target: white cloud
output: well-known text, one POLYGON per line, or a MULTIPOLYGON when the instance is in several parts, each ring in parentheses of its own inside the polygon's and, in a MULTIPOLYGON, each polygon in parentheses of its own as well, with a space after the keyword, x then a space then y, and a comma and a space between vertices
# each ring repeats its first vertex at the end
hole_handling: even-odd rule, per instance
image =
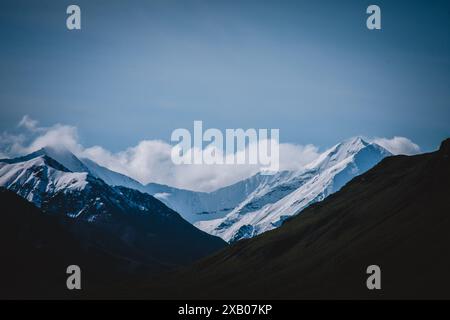
POLYGON ((73 126, 58 124, 48 127, 42 127, 38 126, 38 121, 31 118, 27 115, 25 115, 18 124, 18 127, 26 130, 19 134, 12 134, 5 132, 1 133, 0 151, 11 156, 27 154, 47 146, 51 146, 55 148, 68 148, 71 152, 79 154, 84 149, 78 142, 78 137, 77 128, 73 126))
POLYGON ((6 132, 3 132, 0 136, 0 153, 2 154, 1 158, 5 158, 12 155, 12 156, 16 155, 24 153, 23 152, 23 145, 26 139, 24 135, 22 134, 13 135, 6 132))
MULTIPOLYGON (((73 126, 58 124, 48 127, 39 127, 37 121, 25 115, 17 126, 26 130, 24 133, 16 135, 6 133, 2 134, 0 146, 0 154, 10 157, 30 153, 46 146, 59 147, 65 147, 78 156, 88 158, 103 166, 131 177, 145 184, 152 182, 170 185, 176 187, 194 190, 209 191, 234 183, 257 173, 261 168, 257 165, 176 165, 172 162, 171 155, 172 144, 159 140, 143 140, 136 145, 119 152, 114 153, 100 146, 84 147, 78 142, 77 128, 73 126)), ((318 156, 318 149, 312 145, 305 146, 283 143, 280 147, 280 170, 294 170, 298 169, 318 156)))
MULTIPOLYGON (((136 145, 118 153, 113 153, 101 147, 97 146, 85 149, 81 155, 91 159, 110 169, 127 175, 145 184, 151 182, 159 183, 186 189, 206 191, 210 191, 239 181, 255 174, 260 170, 260 166, 247 164, 243 165, 175 165, 171 159, 171 145, 163 141, 155 140, 143 140, 136 145)), ((303 146, 288 144, 280 144, 280 170, 292 170, 299 169, 305 164, 310 162, 318 156, 317 148, 311 145, 303 146)))
POLYGON ((315 145, 309 144, 304 146, 295 144, 283 143, 280 146, 280 170, 298 170, 303 168, 307 164, 311 162, 316 159, 319 155, 319 149, 315 145))
POLYGON ((412 155, 420 153, 420 147, 407 138, 396 136, 390 139, 386 138, 377 138, 373 139, 373 141, 386 149, 395 155, 400 155, 398 154, 407 155, 412 155))
POLYGON ((18 124, 18 127, 22 127, 25 128, 30 131, 34 131, 38 130, 37 124, 38 126, 38 121, 33 119, 27 115, 25 115, 18 124))
MULTIPOLYGON (((175 165, 171 159, 171 151, 172 145, 164 141, 158 140, 143 140, 136 145, 119 152, 114 153, 100 146, 84 147, 78 141, 77 127, 59 124, 48 127, 39 127, 37 121, 25 116, 18 125, 26 131, 16 135, 5 133, 1 134, 0 147, 0 156, 14 156, 26 154, 37 150, 45 146, 64 147, 68 149, 78 156, 88 158, 103 166, 131 177, 145 184, 152 182, 164 184, 180 188, 202 191, 210 191, 236 182, 253 175, 260 171, 260 167, 255 165, 175 165)), ((298 170, 318 157, 320 152, 315 145, 299 145, 282 142, 279 146, 280 152, 280 170, 298 170)), ((407 138, 401 137, 395 137, 391 139, 377 138, 373 140, 394 154, 414 154, 420 152, 419 147, 407 138)))
POLYGON ((60 147, 64 147, 75 153, 80 152, 83 148, 78 142, 78 136, 76 127, 65 125, 57 124, 53 126, 48 128, 38 128, 40 133, 25 149, 26 152, 31 152, 47 146, 51 146, 56 148, 60 147))

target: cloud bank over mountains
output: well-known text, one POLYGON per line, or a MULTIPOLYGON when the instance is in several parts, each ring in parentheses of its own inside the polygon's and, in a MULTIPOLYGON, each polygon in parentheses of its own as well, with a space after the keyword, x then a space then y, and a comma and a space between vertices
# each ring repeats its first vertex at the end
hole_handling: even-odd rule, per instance
MULTIPOLYGON (((66 148, 78 156, 88 158, 112 170, 129 176, 144 184, 151 182, 165 184, 176 187, 198 191, 212 191, 216 189, 236 182, 256 174, 260 170, 258 165, 175 165, 171 159, 171 151, 172 145, 162 140, 142 140, 135 145, 118 152, 112 152, 100 146, 86 147, 79 143, 78 131, 75 126, 57 123, 49 127, 41 127, 37 120, 25 115, 18 124, 20 133, 14 134, 4 131, 0 136, 0 157, 4 158, 27 154, 47 146, 66 148)), ((288 143, 280 143, 280 170, 300 170, 305 165, 316 159, 320 155, 319 148, 313 144, 303 145, 288 143)), ((394 154, 415 154, 420 152, 419 146, 405 137, 393 137, 392 139, 382 138, 367 139, 382 146, 394 154)))
POLYGON ((398 137, 396 136, 391 139, 381 138, 375 138, 373 141, 388 150, 395 155, 403 154, 404 155, 413 155, 419 153, 421 151, 419 146, 408 139, 404 137, 398 137))

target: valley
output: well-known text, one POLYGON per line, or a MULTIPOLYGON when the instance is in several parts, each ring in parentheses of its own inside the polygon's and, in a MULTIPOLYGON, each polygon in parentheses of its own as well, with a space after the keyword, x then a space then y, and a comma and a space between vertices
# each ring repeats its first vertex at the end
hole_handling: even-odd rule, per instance
MULTIPOLYGON (((3 207, 2 240, 4 287, 19 297, 44 297, 38 292, 46 292, 45 297, 76 297, 78 293, 68 293, 61 285, 64 275, 57 272, 76 262, 87 272, 82 297, 199 299, 204 298, 362 298, 447 297, 446 289, 450 283, 446 271, 450 266, 450 262, 444 252, 450 252, 447 228, 448 203, 445 199, 450 190, 449 140, 444 141, 437 152, 412 156, 393 156, 383 148, 356 138, 337 145, 323 153, 317 160, 298 172, 282 172, 273 176, 257 175, 239 183, 216 191, 203 197, 220 196, 241 194, 232 201, 241 203, 220 218, 195 222, 215 225, 207 231, 215 235, 214 230, 237 230, 231 246, 221 239, 196 228, 188 220, 148 193, 136 189, 146 188, 131 179, 68 153, 45 148, 24 157, 0 160, 0 191, 3 207), (382 293, 365 289, 366 267, 373 264, 381 266, 383 283, 382 293), (29 263, 37 258, 36 273, 25 276, 29 263), (21 279, 8 277, 19 269, 21 279), (113 181, 121 181, 129 186, 114 185, 113 181)), ((193 192, 164 187, 170 192, 193 192)))

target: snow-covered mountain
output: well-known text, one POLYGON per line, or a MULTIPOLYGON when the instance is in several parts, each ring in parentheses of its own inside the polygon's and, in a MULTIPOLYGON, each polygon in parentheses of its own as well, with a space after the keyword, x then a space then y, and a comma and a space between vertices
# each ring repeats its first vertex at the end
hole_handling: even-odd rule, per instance
POLYGON ((322 200, 332 193, 337 191, 354 177, 363 173, 375 165, 385 157, 391 155, 388 151, 376 144, 369 143, 358 137, 338 144, 323 153, 320 157, 300 171, 292 172, 282 172, 259 184, 249 196, 224 217, 208 221, 199 221, 195 225, 208 233, 222 237, 225 241, 234 242, 244 238, 249 238, 280 226, 285 219, 298 213, 303 209, 313 203, 322 200))
MULTIPOLYGON (((108 169, 87 158, 81 158, 80 160, 83 164, 86 169, 91 175, 101 179, 109 185, 112 186, 121 186, 137 190, 142 192, 146 192, 145 187, 139 182, 127 176, 108 169)), ((67 149, 66 152, 70 152, 67 149)))
POLYGON ((62 151, 53 155, 76 170, 81 170, 85 172, 74 172, 48 155, 54 151, 47 148, 20 158, 0 160, 0 186, 10 190, 33 203, 45 213, 62 219, 69 232, 73 233, 88 246, 95 246, 111 254, 122 257, 128 261, 149 265, 159 268, 190 262, 223 247, 225 243, 221 240, 197 229, 186 221, 178 214, 150 195, 128 188, 111 186, 92 174, 84 164, 74 156, 62 151))
POLYGON ((263 182, 272 180, 271 176, 257 174, 257 175, 211 192, 199 192, 188 190, 179 189, 171 187, 152 183, 145 186, 145 192, 151 194, 182 215, 188 221, 193 223, 221 218, 231 211, 258 187, 263 182))
MULTIPOLYGON (((92 179, 100 180, 113 187, 120 186, 150 194, 177 212, 186 220, 202 230, 230 242, 253 236, 280 226, 285 219, 300 212, 304 208, 338 190, 355 176, 361 174, 391 154, 379 145, 367 142, 359 136, 340 143, 321 154, 318 159, 298 171, 282 171, 274 175, 265 175, 257 174, 234 184, 211 192, 196 192, 153 183, 145 185, 125 175, 113 171, 85 158, 78 158, 69 151, 61 149, 45 148, 27 156, 11 160, 0 161, 0 186, 5 184, 4 180, 15 175, 10 167, 2 168, 8 164, 15 164, 45 156, 46 161, 54 160, 70 171, 60 177, 55 174, 48 177, 51 181, 50 186, 64 186, 70 189, 90 185, 85 181, 92 179), (70 184, 66 186, 68 180, 70 184)), ((20 193, 32 202, 32 197, 38 201, 39 196, 33 193, 25 194, 27 189, 22 186, 20 193)))
POLYGON ((12 161, 19 162, 35 158, 41 156, 46 156, 55 160, 66 168, 74 173, 87 173, 91 176, 102 180, 110 186, 120 186, 133 189, 142 192, 150 194, 162 202, 175 211, 181 214, 183 218, 191 223, 223 217, 242 201, 263 181, 270 179, 268 176, 258 175, 237 183, 212 192, 199 192, 188 190, 180 189, 161 184, 151 183, 144 185, 137 181, 125 175, 106 168, 87 158, 79 158, 67 149, 61 148, 46 147, 23 157, 17 158, 13 160, 0 160, 4 162, 8 162, 12 161))
POLYGON ((150 194, 161 201, 172 209, 180 213, 188 221, 192 223, 202 220, 222 217, 243 200, 250 189, 256 185, 260 178, 255 178, 243 183, 238 183, 231 187, 226 187, 214 192, 209 193, 180 189, 160 184, 152 183, 145 185, 125 175, 106 168, 87 158, 79 158, 67 149, 61 147, 57 148, 49 146, 38 150, 28 155, 10 160, 8 159, 0 160, 4 163, 13 162, 17 163, 42 156, 46 156, 54 160, 73 173, 87 173, 91 176, 102 180, 110 186, 120 186, 133 189, 142 192, 150 194))
POLYGON ((79 192, 86 188, 88 181, 88 174, 85 172, 72 172, 48 156, 39 152, 26 157, 19 158, 11 160, 0 160, 0 186, 4 187, 16 193, 34 204, 38 207, 42 207, 49 196, 61 192, 79 192))

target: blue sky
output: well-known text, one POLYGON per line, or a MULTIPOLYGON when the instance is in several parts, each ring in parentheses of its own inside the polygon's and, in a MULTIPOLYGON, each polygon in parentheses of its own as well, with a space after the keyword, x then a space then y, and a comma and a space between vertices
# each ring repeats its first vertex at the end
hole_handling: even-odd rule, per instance
POLYGON ((5 0, 0 3, 0 102, 1 108, 0 131, 17 131, 17 123, 26 113, 46 127, 60 122, 77 127, 81 143, 86 146, 100 145, 114 152, 136 144, 143 139, 161 139, 169 142, 171 132, 177 128, 191 128, 194 120, 203 120, 205 127, 228 128, 280 128, 280 141, 301 144, 312 143, 322 148, 354 135, 377 137, 405 136, 414 141, 425 151, 435 149, 442 139, 450 135, 450 5, 448 1, 252 1, 191 0, 131 1, 29 1, 5 0), (65 26, 66 7, 74 2, 82 9, 82 31, 68 31, 65 26), (382 9, 382 31, 370 31, 365 27, 367 5, 377 3, 382 9))

